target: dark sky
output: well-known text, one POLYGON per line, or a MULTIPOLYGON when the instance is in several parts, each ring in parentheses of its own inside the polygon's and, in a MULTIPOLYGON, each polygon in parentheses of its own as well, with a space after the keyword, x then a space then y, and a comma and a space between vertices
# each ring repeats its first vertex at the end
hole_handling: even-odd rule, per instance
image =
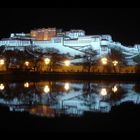
POLYGON ((31 30, 29 29, 48 27, 52 27, 63 28, 64 30, 77 29, 82 29, 86 30, 87 34, 111 34, 113 37, 115 41, 119 41, 126 44, 130 44, 140 43, 140 8, 0 8, 0 19, 1 17, 0 24, 0 37, 8 37, 11 31, 12 32, 28 32, 31 30))

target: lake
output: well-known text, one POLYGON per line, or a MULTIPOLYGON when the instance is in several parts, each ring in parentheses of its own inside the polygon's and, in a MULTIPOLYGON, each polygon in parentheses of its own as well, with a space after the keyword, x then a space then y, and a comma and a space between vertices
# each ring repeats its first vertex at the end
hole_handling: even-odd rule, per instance
MULTIPOLYGON (((89 81, 67 80, 59 81, 55 80, 51 81, 47 81, 32 82, 28 81, 24 82, 0 82, 0 104, 1 108, 0 113, 1 114, 0 121, 5 122, 0 128, 2 129, 12 127, 15 125, 15 129, 19 129, 22 126, 21 130, 27 127, 31 130, 35 123, 30 124, 34 120, 36 123, 36 126, 42 127, 43 129, 48 130, 49 128, 46 129, 46 125, 51 127, 52 130, 59 129, 64 130, 65 127, 62 125, 66 123, 65 121, 73 123, 74 122, 78 123, 79 119, 81 123, 80 126, 82 130, 94 130, 93 125, 89 127, 81 125, 82 123, 91 124, 95 121, 97 123, 101 123, 108 124, 109 130, 112 129, 113 124, 118 122, 117 116, 121 118, 119 124, 120 122, 125 120, 126 114, 127 114, 129 119, 134 119, 137 114, 136 120, 138 125, 139 124, 137 119, 139 115, 140 105, 140 82, 123 82, 101 81, 89 81), (22 120, 26 122, 28 119, 28 126, 22 124, 22 120), (136 115, 129 118, 130 114, 132 115, 130 111, 131 111, 136 115), (119 108, 122 105, 126 105, 125 107, 119 108), (115 112, 111 113, 113 109, 116 109, 115 112), (61 122, 62 126, 59 126, 59 121, 61 122), (45 125, 41 125, 44 120, 45 125), (57 126, 53 126, 56 122, 57 126), (50 120, 49 125, 48 124, 48 120, 50 120), (10 124, 13 120, 15 122, 10 124), (20 121, 21 126, 18 124, 20 121), (9 118, 10 114, 12 116, 9 118), (85 115, 87 117, 84 119, 85 115), (38 119, 36 121, 33 119, 38 119), (124 120, 121 120, 123 117, 124 120), (128 116, 128 112, 130 113, 128 116), (134 107, 134 109, 131 108, 134 107)), ((135 127, 134 122, 131 120, 128 121, 133 125, 133 129, 138 129, 139 125, 135 127)), ((78 126, 74 129, 72 125, 71 127, 68 127, 68 130, 75 130, 79 129, 78 126)), ((95 124, 98 126, 96 130, 101 130, 105 127, 98 128, 102 124, 95 124)), ((116 126, 117 130, 121 126, 116 126)), ((125 125, 125 127, 129 124, 125 125)))

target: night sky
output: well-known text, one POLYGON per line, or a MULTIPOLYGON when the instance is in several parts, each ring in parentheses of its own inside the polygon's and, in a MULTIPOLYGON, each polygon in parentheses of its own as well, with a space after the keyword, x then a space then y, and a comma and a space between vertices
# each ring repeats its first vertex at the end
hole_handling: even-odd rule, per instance
POLYGON ((1 17, 0 24, 0 37, 8 37, 11 32, 29 32, 30 30, 31 29, 49 27, 63 28, 64 30, 77 29, 84 29, 87 33, 88 34, 110 34, 112 35, 114 40, 117 41, 121 42, 124 44, 130 44, 128 45, 140 43, 140 8, 0 8, 0 19, 1 17))

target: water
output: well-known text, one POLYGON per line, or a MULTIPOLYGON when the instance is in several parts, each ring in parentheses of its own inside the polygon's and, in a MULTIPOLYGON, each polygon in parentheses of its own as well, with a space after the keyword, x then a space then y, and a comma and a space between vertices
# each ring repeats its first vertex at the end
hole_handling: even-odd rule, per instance
POLYGON ((140 83, 128 83, 97 81, 69 81, 52 81, 30 82, 0 82, 0 105, 3 107, 8 107, 9 111, 13 113, 14 112, 23 112, 21 113, 28 112, 32 116, 51 118, 59 117, 62 115, 67 115, 73 117, 81 117, 87 112, 99 113, 101 114, 106 113, 110 113, 113 107, 121 105, 121 104, 131 102, 138 105, 140 104, 140 83))

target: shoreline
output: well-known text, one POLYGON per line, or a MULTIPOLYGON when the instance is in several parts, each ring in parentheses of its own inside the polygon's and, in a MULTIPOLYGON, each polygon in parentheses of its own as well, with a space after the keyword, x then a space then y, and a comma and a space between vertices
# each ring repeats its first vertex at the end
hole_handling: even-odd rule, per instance
POLYGON ((33 81, 50 80, 100 80, 110 81, 108 80, 117 81, 140 81, 140 73, 122 73, 60 73, 54 72, 48 73, 30 72, 0 72, 0 77, 1 81, 10 81, 14 80, 21 81, 33 81))

